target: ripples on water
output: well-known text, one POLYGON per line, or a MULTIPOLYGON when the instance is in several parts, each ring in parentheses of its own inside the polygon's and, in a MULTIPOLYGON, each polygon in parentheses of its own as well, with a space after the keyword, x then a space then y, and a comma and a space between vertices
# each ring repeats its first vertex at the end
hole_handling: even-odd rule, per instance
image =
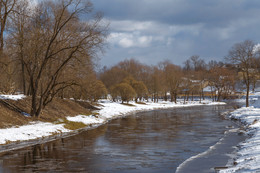
POLYGON ((227 110, 227 106, 197 106, 188 108, 179 108, 153 111, 135 114, 127 117, 110 121, 110 122, 95 129, 86 131, 74 136, 42 144, 37 145, 23 149, 2 154, 0 161, 2 172, 45 172, 49 171, 54 172, 150 172, 175 172, 176 168, 184 161, 192 156, 196 155, 207 150, 211 146, 218 142, 223 136, 224 132, 235 124, 219 115, 227 110))

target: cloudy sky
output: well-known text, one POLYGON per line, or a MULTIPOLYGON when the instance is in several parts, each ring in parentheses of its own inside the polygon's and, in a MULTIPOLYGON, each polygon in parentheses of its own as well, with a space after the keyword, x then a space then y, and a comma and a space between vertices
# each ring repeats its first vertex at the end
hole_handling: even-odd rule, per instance
POLYGON ((103 12, 105 20, 110 21, 108 44, 105 54, 100 56, 100 61, 101 65, 111 66, 125 59, 133 58, 148 65, 154 65, 163 60, 170 60, 173 64, 182 65, 184 61, 193 55, 198 55, 206 61, 211 60, 222 60, 233 44, 249 39, 255 41, 256 43, 260 42, 260 0, 92 0, 95 10, 103 12))

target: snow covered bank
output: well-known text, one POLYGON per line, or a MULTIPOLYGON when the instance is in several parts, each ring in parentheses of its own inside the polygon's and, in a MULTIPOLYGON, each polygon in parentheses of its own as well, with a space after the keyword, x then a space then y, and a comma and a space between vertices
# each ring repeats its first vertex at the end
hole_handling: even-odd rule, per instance
POLYGON ((237 157, 234 163, 234 165, 227 169, 221 171, 219 172, 223 173, 244 172, 242 173, 251 172, 260 172, 260 108, 250 107, 247 108, 243 107, 231 113, 230 117, 236 119, 240 120, 246 126, 247 132, 250 136, 247 140, 243 142, 239 145, 239 149, 237 157))
POLYGON ((231 113, 230 118, 239 120, 240 121, 244 124, 246 128, 246 132, 249 136, 249 138, 243 142, 238 146, 239 148, 237 156, 234 161, 234 165, 228 165, 226 166, 231 166, 227 169, 219 171, 222 173, 228 173, 241 172, 245 173, 260 172, 260 97, 260 93, 256 93, 256 94, 250 96, 250 101, 252 102, 252 106, 247 108, 245 107, 236 110, 231 113))
POLYGON ((14 127, 6 129, 0 129, 0 144, 5 144, 10 142, 21 141, 30 140, 39 138, 56 134, 57 133, 65 132, 69 132, 71 131, 63 127, 63 124, 60 124, 56 125, 51 123, 39 122, 32 122, 31 124, 17 127, 14 127))
POLYGON ((97 113, 99 113, 101 117, 107 119, 116 118, 119 116, 126 115, 133 112, 146 111, 146 110, 161 109, 170 108, 185 107, 203 105, 210 105, 223 104, 227 104, 223 102, 213 102, 209 100, 206 100, 201 103, 198 102, 200 101, 191 101, 185 104, 182 103, 184 102, 178 102, 177 104, 170 102, 161 101, 158 103, 149 102, 145 104, 137 104, 133 102, 130 103, 135 106, 126 106, 119 103, 116 103, 104 100, 102 101, 101 99, 100 104, 104 106, 99 108, 101 108, 101 110, 97 113))
MULTIPOLYGON (((150 102, 145 104, 138 104, 131 102, 133 106, 129 106, 118 103, 113 102, 106 100, 100 100, 100 110, 95 113, 95 115, 85 116, 87 115, 80 115, 73 117, 66 117, 68 121, 81 122, 87 125, 99 125, 105 123, 110 120, 127 115, 131 113, 142 111, 157 109, 184 107, 201 105, 205 105, 226 104, 222 102, 217 103, 207 100, 200 103, 197 101, 189 102, 185 104, 180 102, 176 104, 171 102, 166 102, 162 101, 158 103, 154 103, 150 102)), ((65 123, 60 122, 59 124, 55 124, 43 122, 32 122, 31 124, 22 126, 14 127, 6 129, 0 129, 0 144, 5 144, 10 142, 30 140, 48 136, 56 134, 71 132, 73 131, 64 128, 65 123)))

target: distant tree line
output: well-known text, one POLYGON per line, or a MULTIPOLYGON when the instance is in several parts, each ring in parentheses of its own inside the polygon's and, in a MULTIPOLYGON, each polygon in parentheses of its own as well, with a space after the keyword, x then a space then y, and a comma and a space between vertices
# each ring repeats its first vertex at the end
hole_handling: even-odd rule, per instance
POLYGON ((184 62, 183 67, 177 65, 167 60, 151 66, 143 64, 133 59, 123 61, 109 68, 105 67, 100 71, 96 72, 95 67, 97 52, 103 50, 107 34, 107 26, 102 23, 102 15, 93 13, 93 6, 89 1, 77 0, 46 0, 33 4, 28 0, 0 0, 0 72, 0 91, 7 94, 22 93, 31 98, 31 108, 30 115, 36 117, 40 116, 42 110, 56 98, 70 98, 86 100, 94 102, 101 98, 105 98, 109 94, 114 101, 128 102, 132 100, 140 102, 150 99, 155 102, 161 99, 177 102, 177 98, 182 98, 185 102, 191 100, 196 96, 202 100, 208 95, 214 100, 219 100, 231 97, 236 92, 236 84, 240 81, 245 87, 247 99, 246 104, 249 105, 248 99, 250 89, 254 89, 256 82, 259 77, 260 62, 258 49, 256 49, 256 44, 249 40, 236 44, 230 49, 225 62, 210 61, 206 62, 197 55, 192 56, 184 62), (208 90, 204 91, 207 86, 208 90))
POLYGON ((121 90, 129 94, 126 99, 122 99, 122 101, 127 101, 135 99, 136 103, 138 101, 146 100, 150 97, 155 103, 160 99, 168 100, 173 102, 177 102, 177 98, 182 97, 186 103, 189 99, 193 100, 195 95, 199 96, 200 100, 205 98, 204 88, 208 86, 212 87, 210 94, 214 100, 219 100, 222 98, 228 98, 235 90, 235 83, 236 79, 235 70, 227 68, 222 62, 211 61, 207 64, 197 56, 193 56, 186 61, 183 68, 173 64, 169 61, 164 61, 155 66, 147 66, 133 59, 123 61, 114 66, 109 69, 105 68, 100 72, 99 76, 105 85, 114 100, 118 98, 122 98, 121 90))
POLYGON ((207 63, 197 55, 193 55, 183 63, 183 67, 175 65, 168 60, 161 62, 154 66, 149 66, 141 63, 133 59, 125 60, 110 68, 104 67, 99 74, 99 78, 105 85, 112 97, 114 101, 119 98, 123 102, 135 99, 136 102, 151 98, 152 101, 156 102, 160 99, 169 100, 172 102, 177 102, 177 98, 183 98, 184 103, 189 100, 193 100, 195 95, 202 101, 206 96, 211 97, 215 101, 236 97, 244 91, 246 91, 246 105, 249 106, 249 91, 254 90, 256 82, 259 78, 260 70, 259 46, 249 39, 245 41, 234 45, 230 50, 225 58, 225 62, 212 60, 207 63), (134 85, 137 81, 141 85, 134 85))

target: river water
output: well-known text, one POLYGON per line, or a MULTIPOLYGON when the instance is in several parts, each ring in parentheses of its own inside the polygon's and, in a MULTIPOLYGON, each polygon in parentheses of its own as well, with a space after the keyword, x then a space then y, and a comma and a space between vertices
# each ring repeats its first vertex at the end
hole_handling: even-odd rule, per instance
POLYGON ((224 118, 223 113, 230 109, 230 106, 221 106, 200 106, 153 111, 138 113, 122 118, 113 120, 106 124, 91 130, 84 131, 77 135, 65 138, 58 139, 54 141, 36 145, 18 150, 2 153, 0 157, 0 172, 114 172, 112 173, 121 172, 128 173, 141 172, 145 173, 160 172, 175 172, 178 167, 178 172, 214 172, 214 167, 221 166, 225 166, 228 160, 235 149, 234 146, 246 138, 242 135, 238 135, 236 130, 237 125, 233 122, 224 118))

